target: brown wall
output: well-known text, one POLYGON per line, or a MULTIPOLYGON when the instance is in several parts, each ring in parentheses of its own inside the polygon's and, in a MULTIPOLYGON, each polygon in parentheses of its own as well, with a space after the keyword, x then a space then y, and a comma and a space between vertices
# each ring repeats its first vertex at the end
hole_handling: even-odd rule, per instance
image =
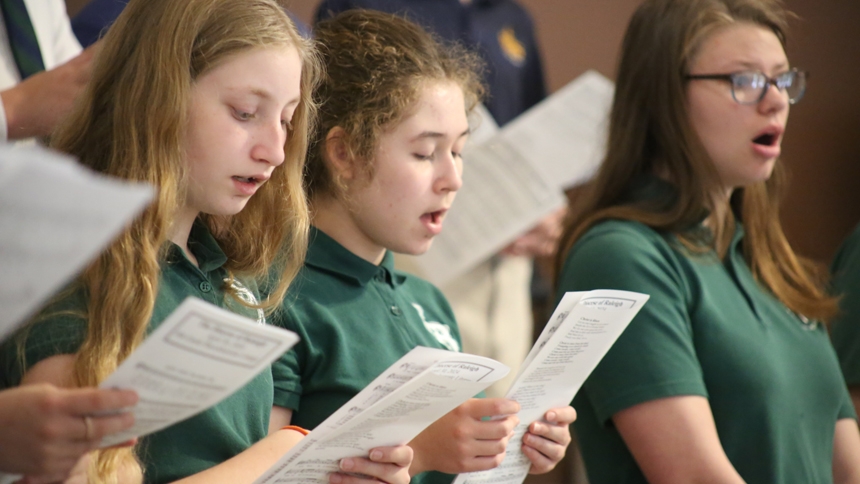
MULTIPOLYGON (((793 108, 789 130, 784 143, 784 162, 789 166, 793 181, 784 205, 783 219, 788 237, 799 252, 822 261, 828 261, 840 242, 860 219, 860 86, 860 35, 857 30, 860 23, 860 0, 786 0, 787 6, 802 18, 794 22, 788 49, 792 63, 811 72, 811 85, 803 102, 793 108)), ((539 32, 550 90, 555 90, 587 69, 593 68, 613 78, 618 50, 627 20, 641 0, 519 0, 531 11, 539 32)), ((319 0, 292 0, 291 9, 301 18, 310 22, 319 0)), ((67 0, 70 11, 75 11, 87 0, 67 0)))

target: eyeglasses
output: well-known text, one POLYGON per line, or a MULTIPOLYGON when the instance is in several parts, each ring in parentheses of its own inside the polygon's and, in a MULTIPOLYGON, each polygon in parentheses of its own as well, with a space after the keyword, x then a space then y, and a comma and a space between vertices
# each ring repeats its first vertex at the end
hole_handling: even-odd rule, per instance
POLYGON ((764 98, 771 84, 779 90, 784 91, 788 96, 788 103, 795 104, 802 98, 805 92, 808 72, 793 69, 771 78, 759 71, 745 71, 727 74, 685 75, 686 80, 722 80, 730 82, 732 90, 732 95, 735 101, 743 105, 751 105, 756 104, 764 98))

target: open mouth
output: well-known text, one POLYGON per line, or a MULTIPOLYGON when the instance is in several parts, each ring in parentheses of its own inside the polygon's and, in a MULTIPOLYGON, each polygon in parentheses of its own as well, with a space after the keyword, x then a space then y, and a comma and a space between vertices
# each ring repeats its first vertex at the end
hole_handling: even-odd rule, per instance
POLYGON ((439 211, 428 213, 431 223, 436 224, 440 223, 442 218, 443 211, 439 209, 439 211))
POLYGON ((245 183, 253 184, 257 184, 261 182, 262 180, 255 177, 247 177, 233 176, 232 178, 235 180, 245 183))
POLYGON ((778 135, 774 133, 767 133, 761 135, 757 137, 752 140, 754 144, 765 146, 774 146, 778 139, 778 135))

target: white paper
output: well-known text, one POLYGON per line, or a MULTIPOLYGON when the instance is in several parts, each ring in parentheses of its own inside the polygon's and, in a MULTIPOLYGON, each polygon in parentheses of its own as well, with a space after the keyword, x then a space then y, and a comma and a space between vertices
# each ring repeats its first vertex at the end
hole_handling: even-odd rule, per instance
POLYGON ((376 378, 363 390, 322 423, 257 480, 254 484, 328 482, 328 474, 338 471, 338 462, 343 458, 367 455, 371 448, 406 444, 432 423, 507 374, 509 370, 505 365, 490 359, 478 356, 422 347, 416 347, 376 378))
POLYGON ((443 285, 489 258, 567 202, 562 190, 586 181, 593 176, 605 153, 607 121, 614 90, 613 84, 597 72, 588 71, 493 134, 494 121, 486 110, 480 111, 481 123, 471 122, 476 139, 469 143, 464 151, 463 185, 444 222, 444 229, 424 256, 409 257, 406 264, 421 276, 438 285, 443 285))
POLYGON ((295 333, 273 326, 262 324, 201 300, 189 297, 170 315, 100 387, 130 389, 137 391, 140 400, 132 410, 135 416, 135 425, 126 431, 105 437, 101 443, 101 447, 113 445, 154 432, 200 413, 231 395, 249 382, 296 343, 299 338, 295 333))
POLYGON ((40 147, 18 147, 0 146, 0 308, 0 341, 37 310, 43 302, 64 285, 98 253, 151 199, 154 192, 149 186, 123 182, 90 172, 67 157, 40 147))
POLYGON ((568 188, 584 182, 592 177, 604 157, 607 139, 608 119, 612 104, 614 92, 614 84, 598 72, 589 70, 505 126, 493 140, 508 148, 516 150, 526 159, 540 168, 544 174, 562 188, 568 188))
POLYGON ((569 292, 563 297, 538 340, 524 362, 518 375, 507 394, 507 398, 515 400, 521 405, 520 422, 508 444, 505 458, 499 467, 486 471, 459 475, 453 484, 521 484, 528 474, 530 462, 521 450, 523 436, 532 422, 542 419, 548 410, 568 405, 592 371, 650 297, 648 295, 626 291, 597 290, 586 292, 569 292))

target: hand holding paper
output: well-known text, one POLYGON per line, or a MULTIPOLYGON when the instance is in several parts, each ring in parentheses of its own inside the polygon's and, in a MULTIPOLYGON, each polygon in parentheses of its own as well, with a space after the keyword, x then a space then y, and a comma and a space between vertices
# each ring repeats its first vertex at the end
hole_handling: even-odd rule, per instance
POLYGON ((541 420, 549 409, 560 409, 568 405, 589 375, 648 299, 648 295, 624 291, 608 290, 596 290, 588 292, 570 292, 563 297, 547 325, 523 363, 507 397, 517 401, 522 407, 519 417, 524 423, 517 427, 507 449, 506 457, 500 466, 487 471, 460 475, 453 484, 520 484, 534 465, 541 466, 541 460, 535 463, 521 450, 530 423, 541 420))
POLYGON ((512 432, 519 423, 517 415, 520 406, 512 400, 497 398, 477 399, 473 398, 465 402, 429 426, 410 442, 410 446, 415 450, 415 457, 411 471, 412 475, 431 470, 435 470, 451 474, 484 470, 497 466, 504 456, 507 445, 512 432), (485 420, 486 416, 495 418, 485 420))
POLYGON ((417 347, 392 365, 359 393, 322 423, 277 463, 255 482, 259 484, 317 482, 326 482, 328 474, 338 471, 340 460, 358 455, 366 455, 371 449, 386 446, 407 444, 431 424, 471 397, 507 374, 509 368, 488 358, 436 349, 417 347))
POLYGON ((568 406, 562 408, 552 409, 546 412, 542 420, 530 423, 527 432, 523 437, 522 451, 531 463, 529 474, 542 474, 550 471, 562 460, 571 441, 570 426, 576 419, 576 413, 573 407, 568 406))

